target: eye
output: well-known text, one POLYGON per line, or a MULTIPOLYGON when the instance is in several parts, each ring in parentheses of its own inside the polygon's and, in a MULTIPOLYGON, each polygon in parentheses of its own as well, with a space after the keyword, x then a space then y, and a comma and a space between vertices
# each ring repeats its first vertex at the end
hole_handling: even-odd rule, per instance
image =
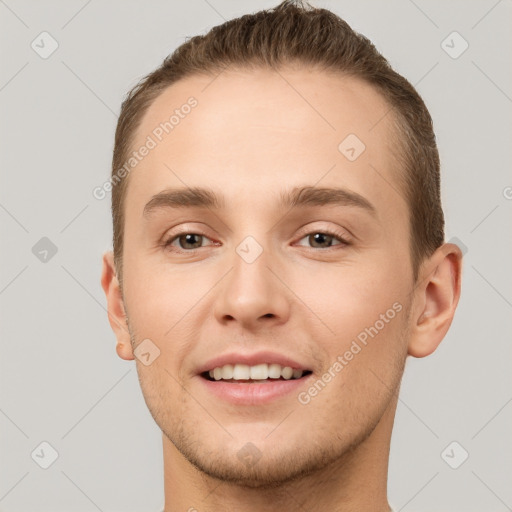
MULTIPOLYGON (((164 248, 172 251, 181 252, 192 252, 198 249, 206 246, 215 244, 211 239, 199 233, 189 232, 184 232, 173 236, 163 243, 164 248), (210 244, 204 243, 206 241, 212 242, 210 244)), ((304 245, 299 242, 306 240, 313 249, 327 249, 331 247, 339 245, 344 246, 351 245, 342 233, 328 230, 322 231, 315 231, 308 234, 299 240, 298 245, 304 245)))
POLYGON ((344 237, 341 233, 333 232, 327 230, 322 231, 318 231, 312 232, 307 235, 298 241, 306 240, 310 243, 312 248, 319 248, 319 249, 332 247, 334 245, 351 245, 344 237), (333 243, 337 241, 338 243, 333 243))
POLYGON ((203 247, 203 240, 211 240, 205 236, 201 234, 197 233, 190 233, 182 233, 172 237, 163 243, 164 247, 173 250, 172 247, 174 247, 179 251, 184 251, 189 252, 199 248, 203 247))

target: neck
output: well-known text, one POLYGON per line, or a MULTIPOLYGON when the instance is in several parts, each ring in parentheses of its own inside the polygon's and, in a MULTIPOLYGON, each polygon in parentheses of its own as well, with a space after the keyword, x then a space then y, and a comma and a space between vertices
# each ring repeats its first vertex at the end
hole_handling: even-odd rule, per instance
POLYGON ((387 499, 387 478, 390 441, 397 401, 396 397, 390 404, 377 425, 368 437, 341 457, 336 462, 302 478, 273 488, 248 488, 214 479, 201 472, 186 460, 165 435, 163 435, 165 512, 202 512, 207 510, 211 512, 227 512, 243 510, 247 512, 294 510, 352 512, 367 510, 378 512, 389 512, 390 508, 387 499))

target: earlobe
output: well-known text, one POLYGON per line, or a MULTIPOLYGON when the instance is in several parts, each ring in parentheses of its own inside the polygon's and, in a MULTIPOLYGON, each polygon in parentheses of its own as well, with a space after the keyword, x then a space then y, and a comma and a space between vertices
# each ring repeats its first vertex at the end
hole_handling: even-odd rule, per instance
POLYGON ((121 359, 128 360, 133 360, 134 358, 133 351, 130 343, 117 343, 116 347, 116 351, 118 355, 121 359))
POLYGON ((427 356, 434 352, 447 333, 453 319, 460 295, 462 264, 462 253, 456 244, 446 243, 435 251, 435 252, 423 266, 423 271, 416 286, 413 309, 414 314, 411 316, 410 335, 408 346, 408 354, 418 358, 427 356))
POLYGON ((116 275, 113 254, 112 250, 103 254, 101 284, 106 296, 109 323, 116 336, 117 340, 116 352, 122 359, 129 360, 134 359, 123 299, 118 280, 116 275))

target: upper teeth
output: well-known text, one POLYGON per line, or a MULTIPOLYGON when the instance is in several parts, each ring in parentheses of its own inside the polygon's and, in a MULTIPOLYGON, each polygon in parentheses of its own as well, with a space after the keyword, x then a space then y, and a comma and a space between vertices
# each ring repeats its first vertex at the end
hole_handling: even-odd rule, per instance
POLYGON ((232 365, 228 364, 221 367, 217 367, 209 371, 209 376, 217 380, 225 379, 244 380, 264 380, 269 378, 276 379, 282 377, 285 379, 298 378, 302 377, 303 371, 286 366, 285 368, 278 364, 267 364, 265 363, 252 366, 241 364, 232 365))

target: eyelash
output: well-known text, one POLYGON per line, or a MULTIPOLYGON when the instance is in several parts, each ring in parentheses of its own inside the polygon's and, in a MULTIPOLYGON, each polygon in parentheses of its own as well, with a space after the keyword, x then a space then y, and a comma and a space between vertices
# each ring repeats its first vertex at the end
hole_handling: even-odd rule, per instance
MULTIPOLYGON (((306 233, 298 240, 300 241, 309 236, 315 234, 321 234, 331 236, 341 243, 324 248, 319 248, 311 247, 311 249, 324 251, 333 249, 339 245, 342 246, 348 246, 352 244, 346 239, 344 234, 335 230, 326 229, 322 230, 314 230, 306 233)), ((195 249, 182 249, 171 245, 174 241, 178 240, 180 236, 191 234, 208 238, 207 236, 199 232, 189 231, 183 231, 174 235, 162 244, 164 248, 172 252, 181 253, 192 253, 204 247, 200 247, 195 249)))

